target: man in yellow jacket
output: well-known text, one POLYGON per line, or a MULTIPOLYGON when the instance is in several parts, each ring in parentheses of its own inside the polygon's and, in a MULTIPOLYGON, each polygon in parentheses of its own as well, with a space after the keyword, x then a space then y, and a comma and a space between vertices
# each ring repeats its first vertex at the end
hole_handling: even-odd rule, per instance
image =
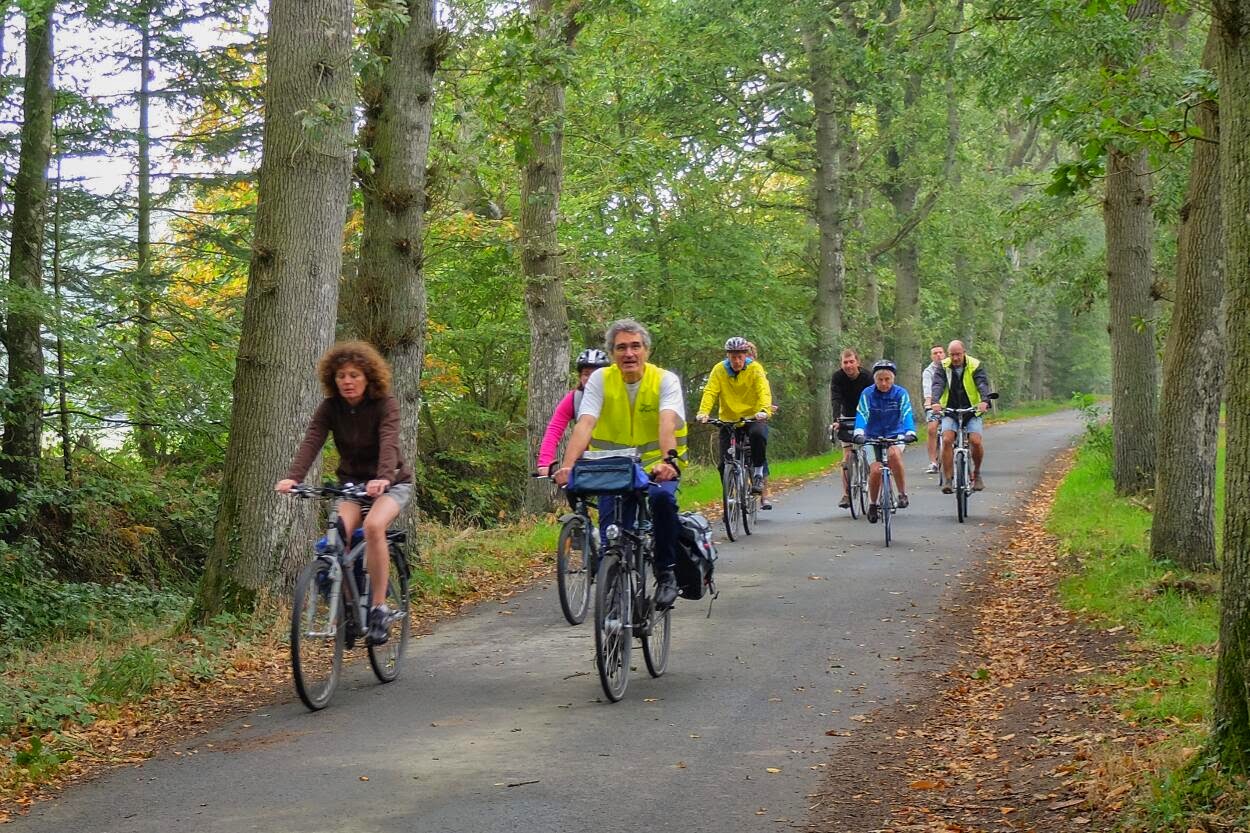
MULTIPOLYGON (((726 359, 713 367, 704 390, 697 415, 698 422, 707 422, 712 408, 717 405, 720 421, 731 422, 746 419, 754 420, 747 429, 750 437, 752 456, 752 492, 763 493, 767 442, 766 421, 771 414, 771 390, 763 366, 749 357, 749 343, 743 338, 735 336, 728 339, 725 344, 726 359)), ((722 426, 720 434, 721 460, 722 472, 733 429, 729 426, 722 426)), ((771 508, 763 504, 760 508, 771 508)))
MULTIPOLYGON (((687 432, 684 403, 678 376, 649 363, 651 337, 645 326, 631 319, 621 319, 609 325, 604 342, 614 364, 595 371, 586 383, 574 431, 568 443, 562 465, 552 475, 557 485, 567 485, 573 465, 587 450, 609 454, 630 451, 640 456, 640 465, 650 477, 645 493, 651 510, 655 546, 656 604, 659 609, 671 607, 678 595, 675 571, 680 525, 676 495, 680 474, 679 460, 685 460, 687 432)), ((633 499, 604 495, 599 500, 601 530, 614 523, 632 527, 636 510, 633 499)))

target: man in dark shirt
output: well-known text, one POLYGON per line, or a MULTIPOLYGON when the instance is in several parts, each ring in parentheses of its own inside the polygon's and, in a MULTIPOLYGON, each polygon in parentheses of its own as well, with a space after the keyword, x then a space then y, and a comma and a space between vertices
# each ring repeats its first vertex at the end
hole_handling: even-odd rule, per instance
POLYGON ((841 442, 843 449, 843 495, 838 507, 845 508, 850 506, 850 486, 847 462, 851 454, 856 453, 853 441, 853 422, 863 390, 874 385, 871 375, 861 369, 858 352, 851 348, 845 348, 841 355, 841 368, 833 373, 830 387, 831 391, 832 411, 836 420, 831 427, 831 439, 835 437, 841 442), (851 424, 846 427, 839 425, 838 419, 851 419, 851 424))
MULTIPOLYGON (((982 439, 983 421, 981 416, 989 407, 990 387, 987 371, 979 360, 967 355, 963 343, 957 340, 950 343, 947 357, 942 363, 941 372, 934 372, 930 394, 933 410, 940 414, 945 409, 959 409, 976 408, 976 414, 965 423, 970 446, 973 465, 973 490, 978 491, 985 489, 981 473, 984 451, 982 439)), ((944 474, 942 490, 946 495, 952 493, 953 446, 956 426, 955 419, 945 416, 942 420, 943 441, 942 464, 944 474)))

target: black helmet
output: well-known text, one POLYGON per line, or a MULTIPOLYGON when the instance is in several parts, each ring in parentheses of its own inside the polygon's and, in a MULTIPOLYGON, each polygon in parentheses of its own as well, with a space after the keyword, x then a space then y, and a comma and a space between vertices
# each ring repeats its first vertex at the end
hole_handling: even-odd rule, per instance
POLYGON ((880 359, 872 366, 872 375, 881 370, 888 370, 893 374, 897 375, 897 368, 894 362, 888 359, 880 359))
POLYGON ((609 358, 605 352, 596 348, 585 348, 578 356, 576 362, 576 367, 578 371, 588 367, 600 368, 604 367, 608 367, 611 363, 609 358))

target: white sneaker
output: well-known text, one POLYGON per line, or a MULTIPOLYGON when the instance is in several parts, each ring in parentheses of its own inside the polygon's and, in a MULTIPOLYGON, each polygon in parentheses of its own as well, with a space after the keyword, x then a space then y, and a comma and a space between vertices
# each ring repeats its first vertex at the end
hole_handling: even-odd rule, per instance
POLYGON ((930 463, 925 470, 925 474, 934 474, 938 473, 939 469, 938 465, 935 463, 930 463))

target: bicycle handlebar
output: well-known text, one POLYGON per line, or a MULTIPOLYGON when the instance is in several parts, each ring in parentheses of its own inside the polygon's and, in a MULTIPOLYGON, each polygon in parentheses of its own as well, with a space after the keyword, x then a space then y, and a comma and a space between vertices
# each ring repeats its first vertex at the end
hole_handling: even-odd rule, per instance
POLYGON ((906 438, 906 435, 900 434, 901 435, 876 437, 870 438, 858 438, 855 442, 864 445, 886 445, 905 444, 916 440, 906 438))
POLYGON ((735 421, 727 421, 709 418, 705 424, 726 427, 741 427, 761 421, 753 418, 746 418, 735 421))
POLYGON ((368 499, 366 487, 351 483, 347 483, 340 486, 326 484, 319 487, 302 484, 298 484, 292 487, 289 494, 303 499, 338 497, 353 499, 368 499))

